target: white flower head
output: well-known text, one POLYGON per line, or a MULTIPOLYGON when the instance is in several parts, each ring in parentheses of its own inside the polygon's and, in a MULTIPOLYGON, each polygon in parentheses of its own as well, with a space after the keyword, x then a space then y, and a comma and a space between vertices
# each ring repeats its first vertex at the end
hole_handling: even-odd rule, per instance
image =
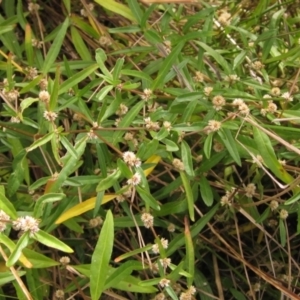
POLYGON ((35 234, 35 233, 39 231, 39 226, 38 228, 39 221, 36 219, 30 216, 27 216, 23 217, 19 217, 17 220, 13 221, 13 228, 16 230, 20 230, 25 232, 29 231, 31 236, 35 234))
POLYGON ((232 105, 237 106, 239 106, 243 104, 244 102, 242 99, 238 98, 237 98, 233 100, 232 105))
POLYGON ((273 199, 270 203, 270 209, 273 211, 277 209, 279 205, 278 201, 274 200, 273 199))
POLYGON ((141 175, 137 172, 131 177, 133 178, 128 179, 127 182, 128 185, 136 186, 137 185, 141 182, 141 175))
POLYGON ((145 227, 148 228, 152 227, 153 225, 154 217, 149 213, 144 213, 141 215, 141 219, 144 224, 145 227))
POLYGON ((48 91, 44 90, 43 90, 39 92, 39 98, 42 102, 47 103, 48 103, 50 99, 50 95, 48 91))
POLYGON ((184 171, 185 168, 183 163, 180 159, 174 158, 176 159, 173 159, 172 163, 174 167, 180 171, 184 171))
POLYGON ((226 103, 226 101, 224 97, 220 95, 216 95, 218 96, 213 97, 212 101, 214 109, 218 111, 222 109, 222 108, 226 103))
POLYGON ((141 97, 143 100, 147 101, 151 98, 152 94, 152 90, 146 88, 146 90, 145 88, 141 97))
POLYGON ((58 113, 56 113, 52 111, 44 111, 44 114, 43 115, 46 120, 49 121, 54 122, 58 115, 56 114, 58 113))
POLYGON ((287 210, 283 209, 280 211, 280 218, 282 219, 286 219, 288 216, 289 215, 287 210))
POLYGON ((211 120, 209 121, 208 122, 208 126, 205 127, 204 130, 208 135, 209 133, 218 131, 221 127, 221 122, 220 122, 216 120, 211 120))
POLYGON ((133 152, 129 151, 127 151, 123 153, 123 159, 126 164, 132 167, 134 166, 136 167, 140 167, 141 165, 141 160, 138 158, 136 156, 133 152))
POLYGON ((162 279, 161 279, 159 283, 161 287, 165 287, 169 286, 170 282, 171 281, 165 278, 164 278, 162 279))
POLYGON ((150 117, 148 117, 144 119, 145 125, 146 123, 146 128, 150 130, 157 131, 161 128, 160 127, 158 123, 159 122, 153 122, 150 117))
POLYGON ((289 102, 293 101, 293 98, 289 92, 286 92, 282 94, 282 97, 289 102))
POLYGON ((59 261, 61 261, 59 262, 63 265, 68 265, 70 262, 70 258, 67 256, 62 256, 59 261))
POLYGON ((247 185, 245 189, 246 195, 247 197, 252 198, 255 193, 256 188, 255 184, 251 183, 247 185))
POLYGON ((163 125, 166 129, 169 133, 172 128, 172 126, 170 122, 169 121, 165 121, 164 120, 163 125))
POLYGON ((3 210, 0 210, 0 232, 3 232, 6 228, 7 223, 10 219, 10 216, 6 214, 3 210))
POLYGON ((117 109, 116 114, 120 116, 124 115, 128 112, 128 108, 125 104, 121 103, 118 110, 117 109))
POLYGON ((204 94, 207 96, 209 96, 213 90, 213 87, 208 86, 204 88, 204 94))
POLYGON ((166 269, 169 265, 170 267, 171 261, 171 259, 169 258, 162 258, 164 259, 159 259, 159 261, 163 268, 166 269))

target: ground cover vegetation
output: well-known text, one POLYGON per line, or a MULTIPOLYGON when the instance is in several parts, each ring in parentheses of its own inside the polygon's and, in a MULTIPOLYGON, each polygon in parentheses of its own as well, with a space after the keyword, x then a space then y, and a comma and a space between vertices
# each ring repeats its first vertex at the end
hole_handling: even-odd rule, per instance
POLYGON ((1 74, 0 109, 0 299, 202 299, 299 299, 300 178, 299 174, 300 110, 299 78, 300 70, 300 4, 298 0, 224 1, 203 1, 172 4, 166 0, 154 4, 132 0, 97 0, 93 2, 64 0, 33 1, 3 0, 0 9, 0 70, 1 74))

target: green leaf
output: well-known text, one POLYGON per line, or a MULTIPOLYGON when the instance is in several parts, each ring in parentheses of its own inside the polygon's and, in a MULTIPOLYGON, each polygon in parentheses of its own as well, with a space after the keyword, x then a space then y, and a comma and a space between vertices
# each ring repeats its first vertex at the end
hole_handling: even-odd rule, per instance
POLYGON ((168 73, 172 67, 175 63, 179 54, 180 54, 182 49, 184 45, 184 43, 180 43, 175 46, 175 47, 171 52, 164 60, 162 65, 155 80, 154 81, 151 86, 151 90, 153 90, 153 91, 158 88, 162 88, 163 84, 164 86, 164 81, 165 77, 168 73))
POLYGON ((25 109, 29 107, 32 104, 39 101, 39 99, 37 98, 27 98, 23 100, 22 100, 21 104, 20 102, 21 113, 23 113, 25 109))
POLYGON ((214 196, 213 198, 213 193, 210 185, 207 179, 203 176, 201 176, 199 181, 200 191, 201 196, 204 202, 207 206, 211 206, 213 204, 214 196))
POLYGON ((268 136, 263 132, 254 126, 253 129, 253 134, 257 149, 262 157, 265 165, 281 180, 286 183, 291 183, 294 179, 283 167, 279 162, 275 154, 275 152, 270 140, 268 136))
POLYGON ((124 58, 118 58, 114 67, 112 77, 113 75, 113 81, 115 82, 119 82, 119 79, 121 72, 124 62, 124 58))
POLYGON ((201 47, 206 51, 207 51, 207 54, 213 57, 216 61, 223 69, 226 73, 227 75, 232 74, 231 68, 229 66, 227 62, 220 53, 215 50, 206 44, 202 42, 198 41, 193 41, 201 47))
POLYGON ((139 2, 138 4, 137 0, 128 0, 128 4, 131 11, 136 20, 137 20, 138 24, 141 24, 142 16, 143 16, 143 12, 140 7, 139 2))
POLYGON ((109 264, 113 248, 114 238, 114 225, 113 216, 110 210, 106 213, 106 216, 96 247, 92 256, 91 268, 90 269, 91 273, 90 278, 90 291, 92 300, 98 300, 104 290, 105 285, 105 281, 108 273, 109 264))
POLYGON ((181 153, 182 161, 184 165, 185 170, 188 175, 192 177, 195 176, 193 166, 191 150, 189 146, 186 141, 183 140, 181 144, 181 153))
POLYGON ((71 30, 72 41, 75 48, 77 52, 83 60, 90 61, 92 61, 91 51, 88 48, 83 40, 81 35, 75 26, 71 26, 70 30, 71 30))
POLYGON ((175 152, 179 150, 179 148, 177 144, 171 140, 167 139, 163 139, 162 141, 166 146, 166 150, 169 152, 175 152))
MULTIPOLYGON (((58 192, 58 191, 62 185, 71 173, 74 172, 74 168, 78 163, 78 159, 74 158, 74 154, 73 156, 70 151, 61 159, 63 161, 64 165, 64 166, 51 186, 48 192, 58 192)), ((74 147, 74 149, 76 152, 78 157, 81 157, 85 149, 86 145, 87 138, 88 137, 84 136, 79 140, 77 141, 74 147)))
POLYGON ((55 38, 52 43, 52 45, 49 50, 47 54, 41 72, 46 75, 55 62, 59 53, 61 52, 61 48, 69 25, 69 18, 66 18, 58 32, 55 38))
POLYGON ((60 263, 40 253, 30 249, 27 248, 23 250, 23 253, 28 260, 32 263, 34 269, 35 268, 46 268, 59 265, 60 263))
POLYGON ((213 138, 213 133, 209 133, 211 134, 208 134, 205 140, 204 145, 204 153, 206 157, 207 158, 209 159, 211 155, 212 144, 213 138))
POLYGON ((186 270, 191 276, 192 277, 188 277, 187 280, 188 286, 191 286, 194 280, 195 266, 195 254, 193 242, 189 228, 188 223, 189 222, 186 222, 185 227, 185 241, 186 255, 185 260, 186 266, 186 270))
MULTIPOLYGON (((215 214, 219 208, 219 204, 218 204, 213 207, 212 207, 210 211, 202 217, 197 220, 194 225, 192 225, 190 230, 192 238, 193 238, 201 232, 201 231, 215 214)), ((169 246, 166 252, 167 257, 169 257, 180 248, 185 245, 185 240, 184 233, 181 233, 177 235, 170 241, 169 246)))
POLYGON ((114 13, 118 14, 131 21, 136 22, 136 19, 129 8, 123 4, 120 3, 113 0, 104 0, 106 1, 99 0, 95 0, 98 4, 102 6, 106 9, 111 11, 114 13))
POLYGON ((151 77, 148 74, 141 71, 131 70, 123 69, 122 71, 121 69, 121 74, 124 75, 126 75, 131 76, 135 78, 139 78, 149 82, 150 84, 153 81, 151 77))
POLYGON ((284 220, 280 219, 279 222, 279 226, 280 238, 280 242, 282 247, 285 247, 287 239, 287 236, 285 224, 284 220))
POLYGON ((96 48, 96 61, 99 67, 103 74, 111 80, 112 80, 112 75, 106 67, 105 64, 106 59, 107 61, 107 56, 105 52, 102 48, 98 48, 97 50, 96 48))
POLYGON ((284 205, 289 205, 299 200, 300 198, 300 192, 298 192, 289 199, 284 202, 284 205))
POLYGON ((237 290, 233 288, 231 288, 229 289, 233 296, 236 300, 247 300, 247 299, 244 295, 244 294, 237 290))
POLYGON ((184 172, 180 172, 180 176, 182 180, 186 195, 187 202, 188 206, 189 215, 191 220, 193 221, 195 220, 194 213, 194 198, 191 186, 189 180, 187 176, 184 172))
POLYGON ((247 52, 244 50, 242 50, 234 59, 233 66, 233 70, 234 70, 242 63, 243 63, 244 60, 247 55, 247 52))
POLYGON ((141 160, 145 160, 149 158, 154 153, 156 153, 156 151, 159 145, 159 141, 157 139, 153 139, 149 142, 148 140, 144 141, 140 146, 139 144, 139 148, 137 154, 137 155, 141 160))
POLYGON ((178 300, 178 298, 177 294, 171 286, 167 286, 166 285, 165 290, 167 293, 171 298, 171 299, 176 300, 178 300))
MULTIPOLYGON (((118 126, 120 128, 125 127, 129 127, 132 123, 143 107, 144 105, 143 101, 139 101, 131 108, 120 122, 118 126)), ((115 142, 119 140, 124 133, 125 132, 120 131, 116 131, 113 136, 113 141, 115 142)))
POLYGON ((40 243, 52 248, 59 250, 63 252, 69 253, 73 253, 74 251, 68 246, 60 240, 44 231, 40 230, 34 234, 32 238, 36 240, 40 243))
POLYGON ((64 147, 71 156, 75 159, 79 159, 79 158, 76 151, 75 151, 74 147, 64 135, 61 135, 60 137, 60 141, 64 147))
POLYGON ((118 168, 122 174, 124 176, 129 179, 130 178, 133 176, 132 172, 127 165, 123 160, 123 159, 118 158, 120 159, 117 160, 117 164, 118 168))
POLYGON ((136 189, 141 198, 145 201, 145 203, 149 205, 151 207, 156 210, 160 210, 160 206, 152 195, 145 190, 141 187, 140 186, 136 186, 136 189))
POLYGON ((17 219, 18 216, 13 204, 5 197, 5 190, 3 185, 0 185, 0 210, 2 210, 7 214, 13 219, 17 219))
POLYGON ((240 167, 241 165, 241 161, 239 153, 236 145, 236 141, 233 138, 230 130, 226 128, 221 128, 218 132, 218 134, 222 140, 229 153, 231 156, 240 167))
POLYGON ((106 86, 105 86, 97 93, 96 97, 98 101, 102 101, 107 95, 114 87, 113 85, 108 85, 106 86))
POLYGON ((43 211, 43 207, 45 203, 50 203, 60 201, 66 197, 66 195, 62 193, 48 193, 50 194, 45 194, 43 195, 36 201, 33 214, 33 217, 38 218, 42 215, 43 211))
MULTIPOLYGON (((12 274, 10 270, 9 272, 0 272, 0 286, 6 285, 5 284, 10 282, 15 281, 15 274, 12 274)), ((26 272, 24 271, 17 271, 18 276, 20 276, 20 277, 26 274, 26 272)))
POLYGON ((14 250, 13 250, 6 263, 6 266, 9 267, 13 266, 17 261, 20 257, 22 253, 22 251, 28 244, 30 239, 29 234, 31 233, 27 232, 26 232, 22 234, 22 235, 19 239, 14 250))
POLYGON ((97 70, 98 66, 97 64, 93 64, 78 72, 71 77, 65 80, 60 86, 60 88, 58 94, 60 95, 67 92, 70 88, 74 88, 75 85, 81 82, 87 78, 89 76, 96 70, 97 70))
POLYGON ((117 181, 121 175, 121 171, 119 169, 108 176, 100 180, 100 181, 97 186, 96 191, 97 192, 105 191, 106 190, 114 185, 117 181))
POLYGON ((53 82, 52 88, 50 94, 49 110, 52 111, 54 111, 55 110, 57 106, 58 96, 60 81, 60 68, 58 65, 56 68, 55 77, 54 84, 53 82))
POLYGON ((33 144, 26 148, 26 151, 29 152, 47 143, 53 139, 55 135, 55 132, 51 132, 47 134, 40 138, 35 141, 34 142, 33 144))
POLYGON ((133 261, 127 261, 114 270, 113 268, 113 271, 109 276, 105 282, 105 285, 104 290, 106 290, 112 287, 113 286, 117 286, 119 282, 125 279, 131 274, 133 270, 142 269, 142 265, 140 263, 133 261))

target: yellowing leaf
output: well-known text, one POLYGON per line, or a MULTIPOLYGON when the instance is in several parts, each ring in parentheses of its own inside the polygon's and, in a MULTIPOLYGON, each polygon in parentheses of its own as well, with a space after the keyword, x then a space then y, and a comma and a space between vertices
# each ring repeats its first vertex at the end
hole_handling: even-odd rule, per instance
MULTIPOLYGON (((59 224, 67 220, 80 215, 90 210, 94 209, 96 201, 96 197, 93 197, 89 199, 76 205, 62 214, 56 221, 55 224, 59 224)), ((145 164, 152 164, 154 165, 145 170, 144 171, 145 176, 148 176, 154 169, 158 163, 160 161, 161 157, 156 155, 153 155, 145 161, 145 164)), ((117 194, 110 194, 108 195, 104 195, 102 202, 102 204, 104 204, 116 198, 117 194)))
POLYGON ((154 169, 158 163, 160 161, 161 157, 156 155, 153 155, 145 161, 145 164, 151 164, 149 163, 155 164, 149 168, 145 170, 144 171, 145 176, 148 176, 154 169))
MULTIPOLYGON (((62 214, 56 221, 55 224, 59 224, 65 221, 74 217, 82 214, 88 211, 93 209, 95 206, 96 201, 96 197, 93 197, 89 199, 76 205, 62 214)), ((114 194, 110 194, 112 195, 104 195, 103 199, 102 204, 106 203, 111 200, 115 198, 118 195, 114 194)))

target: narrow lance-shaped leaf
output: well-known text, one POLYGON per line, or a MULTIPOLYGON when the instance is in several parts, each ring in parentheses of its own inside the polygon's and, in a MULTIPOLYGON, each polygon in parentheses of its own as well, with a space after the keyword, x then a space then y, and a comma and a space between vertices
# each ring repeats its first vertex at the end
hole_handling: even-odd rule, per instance
POLYGON ((195 258, 194 247, 192 239, 191 234, 189 227, 189 223, 186 217, 185 220, 185 229, 184 233, 185 237, 186 253, 186 269, 191 275, 192 276, 187 278, 188 286, 191 286, 193 282, 194 278, 195 266, 195 258))
POLYGON ((58 55, 61 50, 61 47, 65 37, 69 24, 69 20, 70 19, 66 18, 52 43, 52 45, 48 52, 43 65, 42 70, 43 73, 46 74, 48 73, 50 69, 53 65, 58 55))
POLYGON ((253 130, 254 140, 255 140, 257 149, 259 149, 259 152, 263 159, 264 164, 281 180, 286 183, 291 183, 294 179, 290 174, 286 172, 286 171, 280 163, 279 163, 274 151, 273 147, 269 138, 266 134, 257 128, 253 126, 253 130))
POLYGON ((40 138, 36 140, 33 144, 26 148, 26 151, 29 152, 45 144, 50 141, 54 138, 55 132, 51 132, 47 134, 40 138))
POLYGON ((0 185, 0 210, 2 210, 12 218, 15 219, 17 218, 17 213, 13 204, 6 198, 5 194, 5 190, 3 185, 0 185))
MULTIPOLYGON (((65 212, 56 220, 55 224, 59 224, 67 220, 76 216, 78 216, 94 208, 96 203, 96 197, 93 197, 89 199, 76 205, 65 212)), ((160 156, 154 155, 153 155, 144 163, 147 164, 151 164, 151 167, 147 168, 144 172, 145 176, 148 176, 153 170, 157 164, 160 160, 160 156)), ((114 194, 103 195, 102 204, 104 204, 114 199, 118 195, 114 194)))
POLYGON ((96 51, 96 60, 98 65, 100 69, 104 75, 112 80, 112 75, 106 67, 105 64, 106 59, 107 61, 107 56, 105 52, 102 48, 98 48, 96 51))
MULTIPOLYGON (((11 240, 6 235, 2 234, 0 234, 0 243, 6 246, 10 251, 11 252, 13 252, 16 247, 15 243, 11 240)), ((22 253, 20 257, 19 256, 19 261, 27 268, 32 268, 32 264, 22 253)))
POLYGON ((100 297, 104 289, 106 278, 108 273, 108 269, 110 261, 113 248, 114 238, 114 227, 113 216, 110 210, 106 213, 106 216, 96 247, 92 256, 90 282, 90 288, 91 296, 92 300, 96 300, 100 299, 100 297))
POLYGON ((15 248, 9 257, 6 263, 6 266, 10 267, 15 264, 22 254, 22 250, 28 245, 30 237, 29 236, 30 233, 29 232, 25 232, 19 239, 17 243, 15 248))
POLYGON ((280 244, 281 242, 282 247, 285 247, 287 239, 287 235, 286 230, 285 223, 283 219, 280 219, 279 222, 280 239, 280 244))
POLYGON ((213 203, 213 193, 210 185, 207 179, 203 176, 202 175, 199 181, 200 189, 200 193, 202 198, 204 202, 207 206, 211 206, 213 203))
POLYGON ((50 97, 49 107, 51 111, 55 110, 57 105, 58 96, 60 80, 60 67, 58 66, 57 65, 56 70, 54 84, 53 84, 50 97))
POLYGON ((154 89, 161 87, 164 83, 164 79, 166 75, 170 70, 171 68, 175 63, 178 56, 181 51, 184 44, 183 43, 179 43, 165 59, 161 68, 156 78, 151 87, 152 90, 156 90, 154 89))
POLYGON ((181 144, 181 150, 182 162, 183 162, 186 173, 190 176, 194 176, 194 174, 192 158, 191 150, 188 144, 183 140, 181 144))
POLYGON ((97 186, 96 191, 99 192, 107 190, 109 188, 115 184, 118 179, 121 175, 121 172, 118 170, 117 170, 108 176, 100 180, 99 184, 97 186))
MULTIPOLYGON (((56 179, 51 186, 49 192, 57 192, 67 178, 73 170, 74 166, 78 163, 78 159, 74 158, 74 154, 73 156, 69 151, 62 160, 64 164, 64 166, 60 172, 56 179)), ((77 157, 81 157, 85 149, 86 145, 87 137, 85 136, 78 140, 75 145, 74 148, 77 154, 77 157)))
MULTIPOLYGON (((144 105, 143 101, 139 101, 138 103, 134 105, 124 117, 119 124, 118 128, 126 127, 130 126, 136 117, 143 107, 144 105)), ((118 141, 118 139, 124 134, 122 131, 118 131, 114 133, 113 137, 113 141, 118 141)))
POLYGON ((96 2, 105 8, 111 11, 116 14, 118 14, 126 18, 131 21, 136 22, 136 20, 134 16, 130 10, 126 5, 120 3, 113 0, 108 0, 104 1, 100 0, 95 0, 95 2, 96 2))
MULTIPOLYGON (((217 204, 206 214, 202 217, 197 220, 194 225, 191 226, 190 230, 192 238, 194 237, 201 232, 201 231, 209 221, 215 214, 219 207, 219 204, 217 204)), ((176 237, 172 239, 167 250, 166 251, 167 257, 171 256, 172 254, 185 244, 185 240, 184 235, 185 234, 181 233, 176 236, 176 237)))
POLYGON ((185 172, 180 172, 180 174, 183 184, 186 193, 186 197, 188 206, 189 215, 191 220, 194 221, 194 199, 193 194, 189 180, 185 172))
POLYGON ((40 243, 52 248, 68 253, 73 253, 73 252, 72 248, 71 248, 60 240, 53 236, 42 230, 40 230, 33 235, 33 239, 37 240, 40 243))
POLYGON ((160 210, 160 206, 159 205, 153 196, 149 193, 139 186, 136 186, 136 189, 141 198, 145 201, 145 203, 149 205, 151 207, 156 210, 160 210))
POLYGON ((49 203, 53 202, 60 201, 64 198, 65 198, 65 194, 61 193, 50 193, 42 195, 37 201, 36 201, 33 214, 33 217, 38 218, 42 215, 43 210, 43 206, 45 203, 49 203))
POLYGON ((222 140, 226 148, 231 156, 240 167, 241 165, 241 161, 239 153, 236 145, 236 141, 233 138, 230 130, 226 128, 221 128, 218 132, 218 134, 222 140))
MULTIPOLYGON (((96 197, 92 197, 76 205, 62 214, 55 222, 55 224, 59 224, 67 220, 77 216, 81 215, 86 212, 93 209, 95 207, 96 201, 96 197)), ((105 195, 102 200, 102 204, 104 204, 116 198, 118 194, 112 194, 110 195, 105 195)))
POLYGON ((29 66, 33 66, 34 56, 32 41, 32 32, 31 28, 29 24, 26 24, 25 31, 25 48, 26 56, 28 63, 29 66))
POLYGON ((78 72, 71 77, 65 80, 60 86, 58 94, 60 95, 66 92, 80 82, 81 82, 93 73, 98 67, 98 65, 97 64, 93 64, 78 72))

